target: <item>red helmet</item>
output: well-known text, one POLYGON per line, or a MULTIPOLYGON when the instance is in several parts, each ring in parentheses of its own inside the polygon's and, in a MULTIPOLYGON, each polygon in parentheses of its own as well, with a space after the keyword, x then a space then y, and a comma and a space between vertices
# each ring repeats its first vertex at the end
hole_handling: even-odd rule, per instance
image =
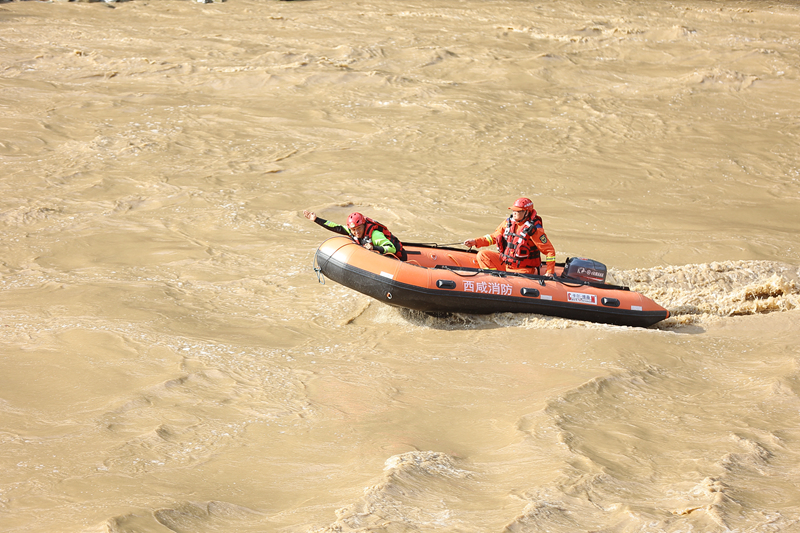
POLYGON ((534 210, 533 202, 528 198, 524 197, 517 199, 514 203, 509 209, 516 211, 525 211, 530 212, 534 210))
POLYGON ((347 223, 348 228, 352 229, 358 226, 366 223, 366 219, 361 213, 355 212, 349 215, 347 223))

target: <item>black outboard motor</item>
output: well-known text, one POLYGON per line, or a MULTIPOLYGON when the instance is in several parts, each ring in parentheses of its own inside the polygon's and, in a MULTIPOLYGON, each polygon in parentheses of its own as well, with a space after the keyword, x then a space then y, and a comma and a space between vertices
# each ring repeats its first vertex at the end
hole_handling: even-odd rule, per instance
POLYGON ((567 258, 563 272, 561 277, 567 277, 583 281, 599 283, 605 283, 607 273, 607 269, 605 265, 595 260, 583 258, 567 258))

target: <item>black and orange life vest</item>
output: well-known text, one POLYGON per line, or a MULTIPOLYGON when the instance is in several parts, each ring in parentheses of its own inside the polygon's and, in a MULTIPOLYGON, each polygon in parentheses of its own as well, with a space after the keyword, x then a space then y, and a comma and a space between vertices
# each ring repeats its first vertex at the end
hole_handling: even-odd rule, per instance
POLYGON ((370 218, 365 217, 366 221, 364 234, 360 241, 351 233, 350 236, 356 243, 363 246, 363 245, 371 242, 371 234, 376 230, 381 231, 393 244, 396 250, 396 254, 388 254, 390 255, 394 255, 404 261, 406 256, 402 244, 397 237, 393 236, 386 226, 370 218))
POLYGON ((537 267, 541 265, 540 253, 537 247, 529 245, 529 237, 539 229, 543 227, 541 217, 534 211, 531 217, 521 224, 517 225, 517 232, 514 231, 515 222, 511 216, 507 220, 506 229, 498 240, 497 245, 501 255, 502 262, 514 269, 529 268, 537 267))

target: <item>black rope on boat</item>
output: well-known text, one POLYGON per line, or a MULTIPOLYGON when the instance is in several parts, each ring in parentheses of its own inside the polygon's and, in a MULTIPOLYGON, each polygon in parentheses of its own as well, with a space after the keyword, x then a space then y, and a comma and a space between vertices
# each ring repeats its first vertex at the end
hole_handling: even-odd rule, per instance
POLYGON ((466 277, 458 272, 469 272, 473 274, 469 277, 482 273, 489 274, 496 277, 505 277, 509 276, 526 278, 542 283, 548 281, 556 282, 569 287, 589 286, 600 289, 609 289, 629 291, 629 287, 597 282, 587 281, 556 276, 545 276, 512 272, 466 267, 462 267, 446 265, 436 265, 434 269, 448 270, 459 276, 466 277))
MULTIPOLYGON (((464 270, 459 267, 454 267, 450 268, 443 266, 440 268, 446 268, 455 274, 461 277, 473 277, 481 273, 481 269, 471 269, 467 271, 468 273, 464 273, 464 270)), ((441 266, 437 266, 434 268, 439 268, 441 266)), ((463 267, 466 268, 468 267, 463 267)))
MULTIPOLYGON (((452 248, 452 246, 463 246, 462 242, 453 243, 447 244, 429 243, 403 242, 403 246, 408 247, 408 246, 428 248, 439 249, 447 249, 462 252, 465 250, 458 248, 452 248)), ((474 251, 470 247, 467 251, 474 251)))
POLYGON ((317 276, 319 284, 325 285, 325 278, 318 263, 317 258, 317 254, 321 246, 320 245, 314 255, 312 263, 312 267, 317 276))

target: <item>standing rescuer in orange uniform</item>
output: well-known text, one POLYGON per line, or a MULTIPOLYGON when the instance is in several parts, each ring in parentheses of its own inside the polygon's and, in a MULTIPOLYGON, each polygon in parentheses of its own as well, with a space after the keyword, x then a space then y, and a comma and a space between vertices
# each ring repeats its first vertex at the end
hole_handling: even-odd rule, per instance
POLYGON ((534 209, 532 201, 527 198, 518 198, 510 208, 513 212, 493 233, 474 239, 464 240, 464 246, 480 248, 496 244, 499 251, 487 250, 479 250, 477 257, 478 264, 482 268, 528 274, 540 274, 541 257, 543 253, 546 266, 546 275, 551 276, 555 275, 555 248, 544 232, 541 218, 534 209))

